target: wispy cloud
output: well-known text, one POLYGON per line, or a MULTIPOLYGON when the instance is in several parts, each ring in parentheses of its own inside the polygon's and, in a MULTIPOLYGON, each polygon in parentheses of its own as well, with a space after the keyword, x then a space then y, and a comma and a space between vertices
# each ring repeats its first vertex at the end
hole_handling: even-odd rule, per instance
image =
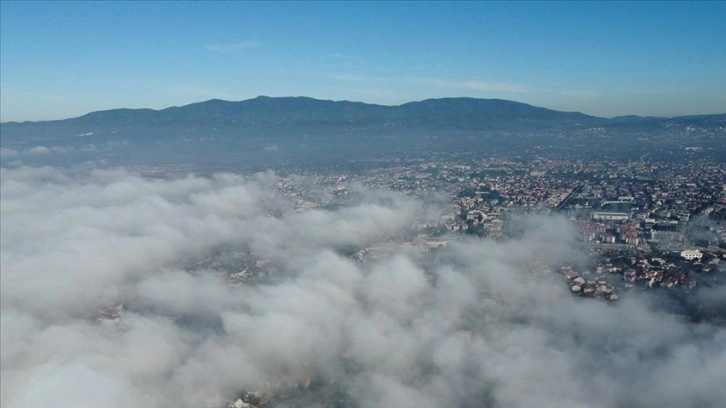
POLYGON ((355 63, 360 64, 368 62, 365 59, 358 56, 338 53, 332 53, 328 55, 335 61, 342 62, 348 64, 355 63))
POLYGON ((566 96, 582 98, 588 98, 601 97, 602 93, 597 91, 591 90, 561 90, 560 93, 561 95, 566 96))
POLYGON ((416 84, 427 85, 441 88, 460 89, 474 91, 480 91, 521 92, 530 92, 532 89, 527 85, 519 83, 497 82, 492 82, 476 80, 456 80, 425 77, 413 77, 409 79, 416 84))
POLYGON ((379 103, 400 103, 401 95, 395 89, 387 89, 365 86, 363 87, 334 87, 332 90, 348 95, 355 99, 364 99, 373 98, 379 103))
POLYGON ((14 99, 41 100, 49 102, 64 103, 68 103, 75 102, 75 100, 69 96, 55 92, 29 88, 23 86, 19 86, 13 83, 1 82, 0 87, 3 91, 1 96, 3 100, 8 99, 8 96, 14 99))
POLYGON ((198 98, 218 98, 230 100, 235 100, 240 98, 240 95, 235 93, 209 87, 208 86, 191 84, 186 84, 182 85, 175 85, 170 87, 169 90, 183 96, 190 96, 198 98))
POLYGON ((260 46, 264 43, 255 39, 236 43, 219 44, 207 45, 204 48, 211 51, 226 53, 238 52, 247 49, 255 48, 260 46))
POLYGON ((332 73, 325 76, 328 78, 343 81, 352 82, 375 81, 383 81, 387 79, 383 77, 374 76, 362 75, 339 73, 332 73))

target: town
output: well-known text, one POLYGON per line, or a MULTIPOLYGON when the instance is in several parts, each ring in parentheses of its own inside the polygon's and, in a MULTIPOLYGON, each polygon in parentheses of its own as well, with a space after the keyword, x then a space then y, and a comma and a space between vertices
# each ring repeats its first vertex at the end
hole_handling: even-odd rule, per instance
MULTIPOLYGON (((474 237, 503 240, 517 232, 510 221, 527 214, 557 214, 568 219, 573 226, 579 242, 591 255, 592 262, 584 265, 539 265, 535 267, 559 274, 573 295, 613 302, 620 298, 623 291, 636 288, 693 290, 699 285, 713 286, 724 282, 723 263, 726 256, 726 165, 704 159, 682 162, 614 161, 495 158, 468 160, 454 157, 450 160, 392 160, 353 172, 330 171, 325 173, 303 172, 303 176, 278 175, 276 188, 278 195, 294 202, 296 212, 347 204, 355 199, 355 185, 374 190, 390 190, 421 197, 431 194, 443 194, 448 204, 436 222, 412 225, 413 234, 350 250, 350 256, 360 262, 386 253, 394 248, 419 242, 432 251, 445 247, 449 240, 474 237)), ((234 286, 273 279, 278 268, 273 260, 254 258, 247 250, 219 251, 196 265, 225 272, 230 284, 234 286)))

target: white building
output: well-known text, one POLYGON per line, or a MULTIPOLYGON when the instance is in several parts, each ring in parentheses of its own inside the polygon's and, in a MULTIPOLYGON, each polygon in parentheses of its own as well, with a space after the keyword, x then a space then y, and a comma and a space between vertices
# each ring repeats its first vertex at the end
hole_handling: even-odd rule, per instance
POLYGON ((701 258, 703 254, 698 250, 685 250, 680 253, 681 257, 682 257, 687 260, 701 259, 701 258))
POLYGON ((629 219, 628 213, 620 212, 605 212, 600 211, 596 212, 593 212, 591 217, 593 220, 614 221, 620 221, 629 219))

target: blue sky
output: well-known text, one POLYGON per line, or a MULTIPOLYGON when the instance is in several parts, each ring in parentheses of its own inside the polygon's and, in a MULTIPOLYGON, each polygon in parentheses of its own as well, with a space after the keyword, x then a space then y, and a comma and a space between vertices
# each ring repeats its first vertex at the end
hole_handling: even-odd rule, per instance
POLYGON ((42 120, 77 116, 91 111, 121 107, 157 109, 215 98, 241 100, 259 96, 309 96, 322 99, 351 100, 390 105, 436 97, 463 96, 510 99, 550 108, 606 116, 630 114, 665 116, 726 112, 726 2, 645 2, 641 3, 545 2, 462 2, 458 3, 372 2, 217 2, 150 3, 118 2, 1 2, 0 10, 0 120, 42 120))

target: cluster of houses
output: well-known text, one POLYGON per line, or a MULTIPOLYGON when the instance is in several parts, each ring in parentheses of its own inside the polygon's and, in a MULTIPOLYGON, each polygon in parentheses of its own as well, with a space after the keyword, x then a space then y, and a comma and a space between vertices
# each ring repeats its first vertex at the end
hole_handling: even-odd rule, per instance
POLYGON ((614 286, 608 282, 605 278, 599 277, 595 280, 587 280, 582 277, 569 266, 562 266, 561 271, 569 283, 571 292, 576 295, 584 297, 594 298, 600 300, 613 301, 618 300, 619 296, 614 286))

